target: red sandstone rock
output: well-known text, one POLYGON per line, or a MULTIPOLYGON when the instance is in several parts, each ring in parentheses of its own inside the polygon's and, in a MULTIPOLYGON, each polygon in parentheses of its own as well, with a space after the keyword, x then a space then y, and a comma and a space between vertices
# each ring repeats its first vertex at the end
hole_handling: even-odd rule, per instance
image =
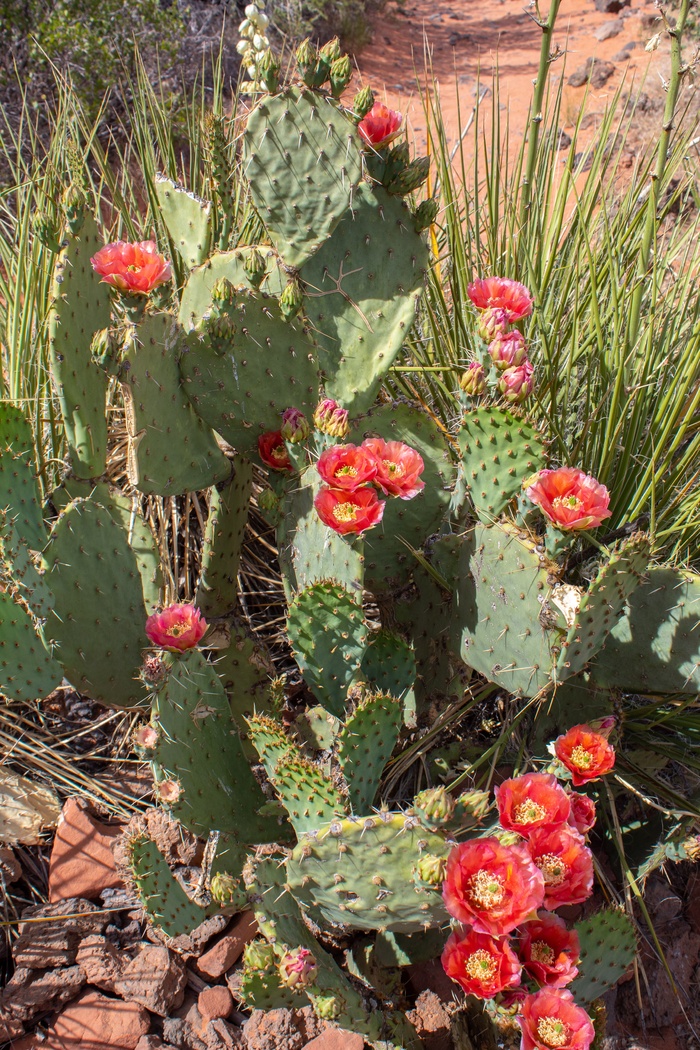
MULTIPOLYGON (((17 969, 0 996, 0 1015, 4 1021, 11 1020, 27 1025, 40 1013, 45 1013, 58 1008, 77 996, 85 983, 85 977, 79 966, 75 965, 70 967, 39 972, 33 970, 17 969)), ((0 1033, 3 1027, 0 1021, 0 1033)))
MULTIPOLYGON (((35 1050, 36 1044, 36 1040, 34 1035, 28 1035, 12 1042, 11 1045, 10 1050, 35 1050)), ((1 1021, 0 1023, 0 1031, 1 1029, 1 1021)))
POLYGON ((221 985, 204 989, 198 996, 198 1009, 204 1023, 217 1018, 227 1018, 233 1010, 233 998, 227 987, 221 985))
POLYGON ((415 1009, 408 1014, 408 1019, 414 1026, 426 1050, 450 1050, 452 1045, 450 1017, 441 1000, 433 991, 425 990, 416 998, 415 1009))
POLYGON ((22 921, 19 926, 19 936, 12 950, 16 967, 31 969, 48 969, 72 964, 75 960, 80 938, 86 934, 101 932, 107 923, 108 916, 93 913, 97 911, 96 905, 84 899, 72 897, 62 901, 28 908, 22 914, 22 921), (34 920, 46 917, 47 922, 23 921, 30 919, 34 920))
POLYGON ((205 1030, 203 1038, 206 1040, 207 1050, 246 1050, 247 1046, 242 1030, 220 1018, 210 1021, 205 1030))
POLYGON ((306 1044, 305 1050, 363 1050, 364 1040, 361 1035, 336 1028, 330 1028, 306 1044))
POLYGON ((115 992, 115 982, 119 979, 122 969, 128 960, 106 937, 98 935, 90 935, 83 940, 79 946, 76 957, 76 961, 84 973, 88 984, 109 992, 115 992))
POLYGON ((236 918, 233 924, 219 940, 205 953, 198 960, 197 967, 201 973, 212 979, 217 979, 227 971, 240 957, 245 947, 258 934, 258 927, 252 912, 246 912, 236 918))
MULTIPOLYGON (((295 1023, 295 1019, 291 1010, 280 1008, 268 1011, 254 1010, 249 1018, 243 1026, 243 1033, 247 1041, 248 1050, 269 1050, 273 1047, 277 1050, 302 1050, 304 1041, 295 1023)), ((339 1046, 336 1050, 348 1050, 345 1046, 339 1046)), ((354 1046, 349 1050, 358 1050, 354 1046)))
POLYGON ((117 873, 111 846, 121 833, 121 828, 104 824, 91 814, 83 800, 72 798, 66 801, 58 824, 50 861, 48 886, 50 903, 70 897, 97 898, 105 888, 124 885, 117 873))
POLYGON ((173 952, 162 946, 143 944, 138 954, 130 961, 114 984, 115 992, 127 1000, 141 1004, 151 1011, 163 1017, 168 1016, 171 1010, 181 1005, 184 998, 187 976, 184 962, 173 952))
POLYGON ((137 1003, 108 998, 100 993, 87 991, 77 1000, 64 1009, 48 1032, 46 1041, 41 1044, 41 1050, 134 1050, 142 1036, 148 1032, 150 1025, 149 1012, 137 1003))

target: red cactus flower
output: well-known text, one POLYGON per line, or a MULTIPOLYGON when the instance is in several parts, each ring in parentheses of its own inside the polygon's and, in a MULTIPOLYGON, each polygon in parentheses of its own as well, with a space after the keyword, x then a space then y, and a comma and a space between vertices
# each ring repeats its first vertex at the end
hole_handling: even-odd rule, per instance
POLYGON ((515 404, 522 404, 530 395, 534 387, 534 369, 529 359, 525 358, 519 365, 508 367, 500 373, 497 388, 507 402, 515 404))
POLYGON ((554 470, 542 470, 531 478, 526 489, 526 495, 540 508, 547 519, 558 528, 565 531, 587 529, 599 526, 611 513, 609 506, 610 496, 606 487, 579 469, 570 467, 562 467, 554 470))
POLYGON ((207 623, 203 618, 200 610, 191 604, 176 603, 165 608, 162 612, 153 614, 146 620, 145 631, 152 644, 172 652, 183 652, 196 646, 207 631, 207 623))
POLYGON ((569 797, 553 775, 542 773, 531 773, 520 777, 507 780, 495 789, 496 798, 502 827, 507 830, 514 831, 526 837, 539 828, 551 828, 568 821, 571 806, 569 797))
POLYGON ((533 300, 527 288, 520 283, 509 279, 497 277, 490 277, 483 279, 477 279, 468 286, 467 292, 472 302, 477 309, 484 310, 495 307, 505 310, 510 322, 514 322, 530 315, 532 311, 533 300))
POLYGON ((332 447, 322 453, 316 465, 316 469, 323 480, 333 488, 352 491, 372 481, 377 473, 377 465, 374 459, 363 447, 359 447, 353 444, 341 444, 332 447))
POLYGON ((518 330, 514 329, 504 334, 497 334, 488 345, 488 352, 495 367, 500 371, 519 366, 527 360, 527 346, 524 338, 518 330))
POLYGON ((520 952, 526 972, 541 986, 561 988, 567 985, 577 976, 578 970, 576 964, 580 955, 580 944, 578 934, 573 930, 567 929, 565 922, 558 916, 541 912, 536 919, 524 925, 520 932, 520 952))
POLYGON ((155 241, 149 240, 135 243, 119 241, 104 245, 91 259, 92 268, 102 277, 102 283, 109 284, 123 292, 147 295, 158 286, 172 280, 171 263, 158 253, 155 241))
POLYGON ((478 932, 500 936, 508 933, 523 922, 542 905, 544 897, 544 878, 523 846, 505 846, 495 837, 467 840, 455 847, 448 856, 447 873, 443 888, 443 896, 448 912, 460 921, 471 926, 478 932))
POLYGON ((365 143, 376 150, 385 147, 400 134, 403 117, 401 113, 392 110, 382 103, 375 103, 372 108, 358 124, 358 132, 365 143))
POLYGON ((425 487, 425 483, 419 479, 424 467, 424 461, 418 452, 409 446, 399 441, 385 441, 380 438, 372 438, 364 441, 361 447, 369 453, 377 465, 377 472, 374 483, 380 488, 385 495, 397 496, 405 500, 411 499, 425 487))
POLYGON ((378 499, 376 491, 370 487, 349 491, 339 489, 323 488, 315 498, 314 505, 319 516, 323 522, 335 531, 341 534, 361 533, 378 524, 382 519, 385 503, 378 499))
POLYGON ((445 971, 466 993, 487 1000, 505 989, 518 987, 521 977, 522 967, 506 937, 495 938, 489 935, 470 930, 465 932, 453 932, 446 943, 441 960, 445 971))
POLYGON ((287 451, 281 431, 263 433, 258 439, 258 452, 263 463, 275 470, 286 471, 292 471, 293 467, 287 451))
POLYGON ((524 999, 518 1019, 522 1030, 521 1050, 588 1050, 595 1037, 593 1024, 584 1010, 575 1004, 572 994, 566 990, 551 990, 546 988, 524 999))
POLYGON ((592 829, 596 821, 596 809, 594 801, 588 796, 584 794, 576 792, 570 792, 569 796, 571 808, 569 822, 573 826, 583 835, 592 829))
POLYGON ((551 830, 543 829, 533 832, 528 839, 527 845, 531 858, 543 875, 545 887, 544 908, 551 911, 563 905, 583 903, 591 894, 593 886, 593 868, 592 855, 580 833, 569 824, 562 824, 551 830))
POLYGON ((555 741, 555 755, 571 773, 574 786, 581 786, 610 772, 615 764, 615 750, 608 742, 606 736, 596 732, 589 725, 584 724, 573 727, 555 741))

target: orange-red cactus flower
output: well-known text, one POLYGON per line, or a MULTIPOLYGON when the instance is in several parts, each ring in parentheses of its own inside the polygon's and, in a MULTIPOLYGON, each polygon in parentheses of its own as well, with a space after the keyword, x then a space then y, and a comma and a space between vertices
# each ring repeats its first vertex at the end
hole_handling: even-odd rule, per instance
POLYGON ((385 147, 400 134, 403 117, 401 113, 392 110, 382 103, 375 103, 372 108, 358 124, 358 132, 365 143, 376 150, 385 147))
POLYGON ((587 1013, 574 1002, 573 995, 566 990, 550 989, 546 988, 526 997, 522 1004, 518 1018, 522 1031, 521 1050, 588 1050, 595 1037, 594 1027, 587 1013))
POLYGON ((580 833, 569 824, 562 824, 550 830, 544 829, 532 832, 526 844, 531 857, 543 876, 545 888, 543 907, 550 911, 564 905, 581 903, 590 897, 593 887, 593 863, 592 854, 580 833))
POLYGON ((541 986, 561 988, 570 983, 578 974, 577 962, 580 956, 580 944, 578 934, 573 930, 569 930, 562 918, 542 911, 536 919, 525 924, 520 931, 520 953, 526 972, 541 986))
POLYGON ((518 987, 523 967, 506 937, 495 938, 489 935, 470 930, 466 932, 453 932, 447 941, 441 959, 444 969, 448 976, 458 983, 466 993, 482 999, 490 998, 506 989, 518 987))
POLYGON ((419 478, 424 469, 424 461, 418 452, 409 446, 399 441, 385 441, 380 438, 372 438, 364 441, 361 447, 369 453, 376 463, 377 467, 375 483, 385 495, 395 496, 405 500, 412 499, 426 486, 419 478))
POLYGON ((196 646, 205 634, 208 626, 199 609, 192 604, 176 603, 166 607, 161 613, 154 613, 146 620, 145 631, 152 644, 172 652, 182 652, 196 646))
POLYGON ((333 488, 352 491, 372 481, 377 473, 377 466, 373 458, 364 448, 351 444, 341 444, 333 446, 322 453, 316 465, 317 470, 323 481, 333 488))
POLYGON ((610 495, 606 487, 591 476, 577 468, 561 467, 562 468, 541 470, 530 479, 525 494, 540 508, 547 519, 557 528, 565 531, 595 528, 611 515, 609 508, 610 495))
POLYGON ((279 471, 292 471, 293 467, 287 451, 281 431, 263 433, 258 439, 258 451, 260 458, 265 465, 279 471))
POLYGON ((123 292, 147 295, 157 287, 171 280, 172 274, 170 262, 158 253, 155 241, 150 240, 135 243, 122 241, 110 243, 101 248, 91 259, 92 268, 102 277, 102 283, 107 283, 123 292))
POLYGON ((542 905, 544 898, 544 878, 524 846, 505 846, 494 837, 466 841, 455 847, 448 856, 446 880, 443 884, 443 896, 448 912, 461 922, 471 926, 478 932, 500 936, 508 933, 536 912, 542 905))
POLYGON ((524 285, 516 281, 505 278, 495 277, 489 277, 482 279, 477 279, 468 286, 467 292, 472 302, 477 309, 482 310, 493 308, 499 308, 505 311, 509 322, 514 322, 530 315, 532 311, 533 300, 531 294, 524 285))
POLYGON ((321 520, 339 534, 359 534, 376 525, 382 520, 385 503, 378 499, 376 491, 372 488, 363 488, 352 491, 332 488, 323 488, 315 498, 314 505, 321 520))
POLYGON ((573 727, 555 741, 554 748, 556 756, 559 760, 571 773, 574 786, 581 786, 610 772, 615 765, 615 750, 603 734, 595 732, 589 725, 584 724, 573 727))
POLYGON ((495 793, 502 827, 527 837, 534 831, 541 828, 551 828, 568 821, 571 807, 570 798, 553 775, 544 773, 532 773, 507 780, 495 789, 495 793))
POLYGON ((596 821, 596 807, 594 802, 588 795, 576 792, 570 792, 569 795, 571 808, 569 822, 573 826, 583 835, 592 829, 596 821))

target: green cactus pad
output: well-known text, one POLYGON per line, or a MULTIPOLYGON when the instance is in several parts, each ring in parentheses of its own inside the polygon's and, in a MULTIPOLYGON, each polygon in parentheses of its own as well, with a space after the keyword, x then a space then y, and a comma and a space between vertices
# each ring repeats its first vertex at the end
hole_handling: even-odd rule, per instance
POLYGON ((296 732, 303 742, 313 750, 322 751, 330 750, 334 745, 342 724, 339 720, 320 705, 308 709, 296 717, 294 725, 296 732))
POLYGON ((325 826, 338 816, 344 815, 348 809, 347 801, 340 790, 321 767, 290 750, 285 756, 279 759, 270 778, 289 816, 290 821, 298 837, 320 826, 325 826))
POLYGON ((214 666, 228 697, 231 711, 241 734, 246 752, 252 759, 257 760, 256 753, 248 744, 246 719, 256 713, 266 714, 271 711, 270 683, 276 672, 269 653, 263 644, 248 631, 243 624, 232 618, 227 618, 223 628, 224 636, 228 635, 227 644, 217 650, 214 659, 214 666))
POLYGON ((219 489, 213 488, 210 495, 209 512, 203 541, 201 573, 194 602, 205 617, 218 617, 230 613, 236 604, 237 594, 237 576, 253 484, 253 468, 249 461, 239 457, 235 460, 235 472, 229 481, 219 489))
POLYGON ((33 457, 33 438, 31 425, 20 410, 6 402, 0 402, 0 512, 6 512, 6 520, 14 523, 18 536, 29 549, 39 551, 45 546, 48 536, 41 509, 41 497, 33 457))
POLYGON ((465 663, 514 694, 531 697, 551 684, 558 638, 560 645, 565 636, 566 624, 562 613, 550 603, 549 566, 536 551, 534 542, 511 527, 477 525, 474 532, 464 537, 460 554, 453 620, 456 630, 457 649, 465 663))
POLYGON ((8 516, 0 511, 0 581, 7 581, 15 599, 25 606, 30 614, 40 619, 45 619, 53 607, 53 595, 46 582, 44 575, 39 572, 26 543, 22 540, 14 523, 8 520, 8 516))
POLYGON ((191 934, 209 916, 219 912, 220 908, 214 904, 207 907, 199 906, 189 898, 180 884, 175 878, 155 843, 145 835, 137 837, 127 844, 127 848, 133 877, 136 884, 141 902, 152 922, 170 938, 191 934))
POLYGON ((372 690, 379 693, 388 693, 393 697, 402 698, 413 689, 416 676, 416 659, 414 650, 402 636, 387 629, 379 629, 369 637, 362 659, 360 675, 372 690))
POLYGON ((398 585, 403 586, 416 563, 408 547, 421 548, 429 535, 439 527, 449 503, 453 472, 446 439, 440 429, 426 413, 408 404, 383 404, 354 425, 349 436, 349 441, 359 444, 366 438, 378 435, 386 441, 396 440, 405 443, 420 453, 425 465, 422 477, 426 487, 412 499, 387 498, 382 523, 365 533, 365 585, 376 594, 398 585))
POLYGON ((0 591, 0 693, 8 698, 23 701, 33 701, 47 696, 62 682, 63 671, 54 658, 40 631, 35 628, 32 618, 8 593, 0 591))
POLYGON ((321 347, 319 358, 325 377, 326 394, 336 399, 353 415, 367 411, 373 403, 381 383, 391 367, 413 324, 428 265, 428 250, 422 238, 415 232, 413 216, 405 202, 386 193, 381 187, 362 182, 351 206, 329 239, 302 269, 301 275, 306 287, 306 313, 313 327, 314 335, 321 347))
MULTIPOLYGON (((220 830, 239 846, 238 862, 242 863, 247 845, 275 841, 281 832, 277 820, 258 814, 266 801, 243 753, 237 729, 232 719, 226 694, 213 666, 207 662, 199 650, 194 649, 177 656, 168 654, 171 673, 154 700, 153 714, 161 731, 152 755, 157 781, 176 781, 180 787, 179 797, 168 805, 174 816, 195 834, 205 838, 211 830, 220 830)), ((228 869, 233 875, 233 857, 228 863, 228 869)))
POLYGON ((352 812, 357 813, 369 812, 373 804, 384 768, 393 751, 401 728, 403 711, 401 702, 388 694, 376 693, 361 700, 352 714, 348 718, 338 737, 337 758, 347 786, 352 812))
POLYGON ((162 175, 156 175, 155 188, 163 219, 173 243, 186 266, 190 269, 203 263, 207 259, 212 233, 212 203, 203 200, 162 175))
POLYGON ((636 938, 633 924, 626 914, 619 910, 606 910, 598 913, 576 924, 575 929, 579 936, 581 948, 579 975, 568 987, 577 1001, 589 1003, 605 994, 628 970, 634 959, 636 951, 636 938))
POLYGON ((377 934, 375 943, 374 956, 379 965, 387 967, 404 967, 430 961, 441 954, 449 933, 447 929, 435 929, 413 934, 400 934, 387 931, 377 934))
POLYGON ((638 533, 617 546, 608 560, 601 565, 597 575, 583 596, 557 662, 555 673, 559 682, 580 672, 602 647, 635 589, 640 583, 649 563, 650 545, 648 537, 638 533))
POLYGON ((46 623, 46 633, 56 646, 56 654, 72 686, 96 700, 112 707, 130 708, 144 703, 145 696, 138 679, 143 649, 147 643, 144 627, 147 616, 138 561, 125 532, 106 508, 89 499, 76 499, 64 510, 57 520, 43 558, 47 582, 54 594, 55 606, 46 623))
POLYGON ((107 442, 106 399, 108 376, 93 360, 91 352, 92 339, 96 332, 110 325, 110 297, 108 287, 93 270, 89 259, 103 246, 103 240, 92 217, 86 216, 78 236, 71 237, 68 245, 60 254, 56 266, 52 288, 52 301, 49 319, 49 352, 51 369, 61 407, 67 438, 71 471, 77 478, 97 478, 105 471, 107 442))
POLYGON ((314 906, 327 922, 342 926, 410 933, 443 925, 449 920, 441 896, 435 889, 416 885, 414 871, 421 857, 428 854, 446 858, 454 843, 439 833, 429 831, 421 825, 417 818, 399 813, 379 813, 370 816, 335 820, 328 826, 305 835, 293 851, 288 862, 288 878, 290 889, 302 904, 314 906))
POLYGON ((591 677, 595 684, 603 688, 654 694, 679 693, 690 694, 700 692, 700 576, 680 569, 666 568, 651 568, 646 581, 635 590, 622 617, 613 628, 604 647, 591 666, 591 677))
POLYGON ((243 141, 244 172, 249 182, 254 204, 285 266, 298 268, 323 244, 354 200, 361 174, 361 142, 354 126, 334 101, 304 88, 292 87, 275 96, 264 96, 249 116, 243 141))
POLYGON ((160 313, 147 316, 124 348, 123 370, 125 377, 122 387, 125 399, 129 445, 129 479, 141 493, 165 496, 204 489, 229 477, 231 464, 218 446, 214 435, 195 413, 182 388, 177 361, 179 334, 169 315, 160 313))
POLYGON ((367 627, 364 620, 361 595, 354 595, 344 587, 331 580, 320 580, 299 592, 289 605, 287 624, 288 637, 303 675, 318 700, 336 716, 343 718, 348 688, 359 670, 367 638, 367 627))
POLYGON ((179 361, 184 388, 198 415, 242 454, 257 453, 258 438, 263 433, 279 429, 282 411, 291 406, 311 415, 318 401, 318 366, 315 349, 300 327, 283 319, 276 300, 239 289, 231 314, 236 330, 226 354, 216 354, 206 339, 193 332, 188 338, 186 350, 179 361))
POLYGON ((522 481, 544 466, 545 449, 541 438, 533 426, 506 410, 493 407, 483 407, 466 412, 457 438, 461 455, 460 466, 454 504, 461 506, 468 493, 479 520, 490 524, 501 515, 521 490, 522 481))
POLYGON ((308 1000, 303 993, 295 992, 281 983, 277 967, 271 967, 269 971, 256 971, 250 972, 243 968, 240 985, 237 990, 237 996, 249 1010, 263 1010, 290 1009, 298 1010, 308 1006, 308 1000))
POLYGON ((259 250, 266 262, 267 272, 261 286, 261 292, 277 298, 282 292, 286 278, 280 271, 275 254, 269 246, 240 246, 231 251, 214 254, 202 265, 192 270, 183 290, 179 311, 179 322, 186 331, 191 331, 212 308, 212 291, 215 284, 221 278, 227 279, 235 286, 250 287, 245 265, 252 252, 259 250))

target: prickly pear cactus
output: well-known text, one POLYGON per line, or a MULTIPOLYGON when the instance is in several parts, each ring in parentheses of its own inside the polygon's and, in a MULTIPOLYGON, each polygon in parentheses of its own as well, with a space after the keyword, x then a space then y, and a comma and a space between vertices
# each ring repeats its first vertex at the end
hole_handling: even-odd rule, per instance
POLYGON ((624 975, 633 962, 636 950, 636 936, 632 922, 622 910, 605 910, 577 923, 575 928, 580 940, 581 950, 579 968, 580 974, 569 987, 576 1000, 589 1003, 603 995, 624 975))

